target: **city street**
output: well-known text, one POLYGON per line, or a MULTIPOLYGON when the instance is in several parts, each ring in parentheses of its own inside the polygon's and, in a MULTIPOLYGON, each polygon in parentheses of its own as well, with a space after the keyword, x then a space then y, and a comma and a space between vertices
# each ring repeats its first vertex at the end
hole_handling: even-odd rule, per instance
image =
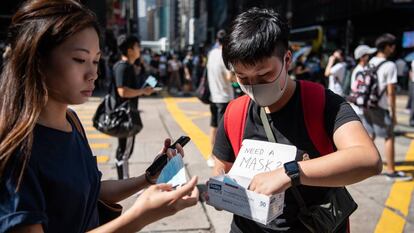
MULTIPOLYGON (((141 116, 144 123, 144 129, 137 135, 133 156, 132 154, 130 168, 132 176, 142 174, 162 146, 164 138, 169 137, 176 139, 182 135, 189 135, 193 140, 185 147, 185 161, 188 174, 199 177, 199 187, 201 191, 205 190, 205 183, 209 178, 211 170, 206 164, 206 159, 210 153, 211 147, 209 141, 209 108, 194 97, 180 98, 152 96, 140 99, 141 116)), ((360 207, 351 217, 351 232, 356 233, 387 233, 414 232, 414 206, 411 200, 413 196, 414 181, 406 182, 395 182, 389 181, 383 176, 377 176, 356 184, 347 187, 360 207)), ((200 201, 196 206, 185 210, 171 217, 163 219, 144 228, 141 232, 213 232, 220 233, 229 232, 232 214, 224 211, 218 211, 200 201)), ((104 179, 115 179, 114 157, 116 146, 116 139, 101 134, 92 127, 91 118, 100 99, 94 96, 88 103, 73 107, 77 112, 86 130, 91 147, 98 160, 104 179)), ((403 110, 408 96, 400 95, 397 100, 398 121, 396 143, 396 158, 398 169, 412 174, 414 170, 414 146, 410 137, 414 138, 414 134, 410 134, 414 129, 407 126, 408 113, 403 110)), ((135 201, 136 195, 121 203, 126 210, 135 201)), ((383 147, 383 141, 375 141, 382 155, 383 147)))

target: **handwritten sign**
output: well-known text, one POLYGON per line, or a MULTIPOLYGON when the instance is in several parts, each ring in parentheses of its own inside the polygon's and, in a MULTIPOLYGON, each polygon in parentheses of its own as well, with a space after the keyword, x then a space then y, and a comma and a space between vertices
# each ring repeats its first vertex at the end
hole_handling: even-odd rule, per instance
POLYGON ((285 163, 294 160, 296 156, 296 147, 294 146, 277 143, 268 142, 248 139, 242 141, 242 146, 236 159, 229 173, 230 176, 238 176, 252 178, 259 173, 268 172, 276 169, 280 167, 285 163))

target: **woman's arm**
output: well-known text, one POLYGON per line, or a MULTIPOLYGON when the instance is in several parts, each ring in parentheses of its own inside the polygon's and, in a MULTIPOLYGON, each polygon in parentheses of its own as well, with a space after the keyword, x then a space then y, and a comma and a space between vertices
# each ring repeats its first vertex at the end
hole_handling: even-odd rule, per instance
MULTIPOLYGON (((338 150, 330 154, 313 159, 299 162, 301 171, 300 176, 301 184, 312 186, 333 187, 343 186, 355 183, 374 175, 380 174, 382 167, 382 163, 377 149, 359 121, 352 121, 343 125, 336 130, 334 134, 334 143, 338 150)), ((256 192, 268 195, 281 192, 285 190, 291 186, 291 180, 285 173, 284 168, 280 168, 273 171, 259 174, 254 177, 250 185, 250 189, 256 192)))
POLYGON ((10 233, 42 233, 44 232, 41 224, 32 224, 34 225, 30 225, 18 227, 17 228, 10 231, 10 233))
POLYGON ((141 230, 144 226, 163 218, 174 214, 181 210, 196 204, 198 200, 199 193, 196 187, 197 181, 197 177, 193 177, 187 184, 173 191, 171 185, 165 184, 151 185, 145 192, 140 195, 132 207, 126 211, 123 215, 112 221, 89 232, 94 233, 121 232, 123 233, 134 232, 141 230))
MULTIPOLYGON (((140 176, 123 180, 109 180, 101 182, 100 199, 106 203, 116 203, 132 195, 142 189, 146 187, 150 184, 146 178, 145 179, 145 174, 140 175, 140 176)), ((171 158, 179 153, 182 156, 184 156, 184 151, 180 144, 177 144, 176 147, 177 151, 170 148, 171 143, 171 139, 165 139, 163 148, 155 158, 154 161, 160 156, 165 153, 166 153, 169 158, 171 158)), ((148 177, 154 184, 157 179, 159 174, 152 177, 148 177)))
POLYGON ((107 180, 101 182, 100 199, 101 200, 106 203, 116 203, 123 200, 149 185, 145 178, 145 174, 136 177, 123 180, 107 180))

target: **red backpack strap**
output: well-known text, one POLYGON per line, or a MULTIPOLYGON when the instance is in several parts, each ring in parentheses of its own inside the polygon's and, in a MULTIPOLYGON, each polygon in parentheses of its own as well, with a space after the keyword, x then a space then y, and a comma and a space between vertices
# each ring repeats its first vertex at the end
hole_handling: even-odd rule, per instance
POLYGON ((250 99, 247 95, 243 95, 243 96, 231 101, 228 105, 224 114, 224 129, 233 149, 235 157, 236 157, 238 153, 242 143, 245 125, 247 116, 247 112, 250 101, 250 99))
POLYGON ((325 109, 325 89, 322 85, 315 83, 307 81, 300 81, 301 95, 301 99, 303 110, 305 123, 308 134, 313 144, 322 156, 330 153, 334 152, 333 144, 331 139, 326 132, 324 123, 325 123, 324 111, 325 109))

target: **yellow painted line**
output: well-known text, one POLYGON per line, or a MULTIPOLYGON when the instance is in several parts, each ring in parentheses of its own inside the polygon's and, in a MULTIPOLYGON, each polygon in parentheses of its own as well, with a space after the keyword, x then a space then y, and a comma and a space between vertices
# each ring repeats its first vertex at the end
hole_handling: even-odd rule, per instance
MULTIPOLYGON (((414 180, 409 182, 395 182, 391 188, 390 193, 387 200, 385 204, 388 208, 385 208, 384 209, 379 221, 378 222, 374 233, 401 233, 404 231, 405 219, 408 215, 408 211, 411 200, 412 193, 414 189, 414 180), (399 214, 396 213, 389 208, 398 211, 399 214), (400 214, 403 216, 398 215, 400 214)), ((412 141, 407 152, 405 162, 414 162, 414 141, 412 141)), ((407 168, 412 168, 412 166, 403 166, 398 166, 398 169, 407 168)))
POLYGON ((91 143, 89 144, 92 149, 106 149, 110 147, 110 144, 108 143, 91 143))
POLYGON ((105 163, 109 161, 109 156, 105 155, 98 155, 96 159, 97 159, 97 163, 105 163))
POLYGON ((87 134, 87 138, 90 139, 107 139, 111 138, 110 136, 103 134, 100 133, 96 134, 87 134))
POLYGON ((92 126, 88 126, 84 127, 85 129, 85 131, 96 131, 96 129, 92 126))
POLYGON ((192 97, 188 98, 174 98, 175 100, 175 102, 180 103, 192 103, 201 102, 195 97, 192 97))
POLYGON ((81 122, 84 127, 87 126, 92 126, 92 120, 81 120, 81 122))
POLYGON ((166 103, 167 109, 171 114, 174 119, 180 126, 185 133, 190 137, 205 159, 208 159, 211 153, 211 149, 210 140, 209 136, 202 131, 197 125, 192 122, 190 118, 185 115, 183 111, 180 110, 177 104, 178 102, 175 98, 169 97, 165 97, 164 102, 166 103))
POLYGON ((94 116, 79 116, 79 118, 82 122, 84 120, 91 121, 92 121, 92 117, 94 116))

